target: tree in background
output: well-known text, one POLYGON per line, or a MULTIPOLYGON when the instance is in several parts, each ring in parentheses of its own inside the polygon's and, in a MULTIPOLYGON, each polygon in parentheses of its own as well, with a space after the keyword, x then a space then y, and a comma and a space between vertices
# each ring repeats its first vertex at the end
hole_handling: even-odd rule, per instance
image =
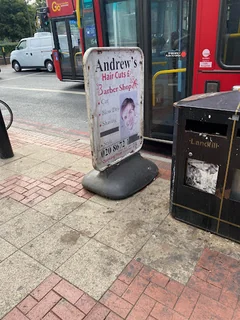
POLYGON ((29 4, 24 0, 0 0, 0 40, 8 39, 12 41, 17 41, 24 37, 32 36, 35 31, 35 15, 36 11, 35 6, 29 4))
POLYGON ((39 8, 46 7, 46 1, 44 0, 35 0, 35 3, 34 4, 36 8, 39 8))

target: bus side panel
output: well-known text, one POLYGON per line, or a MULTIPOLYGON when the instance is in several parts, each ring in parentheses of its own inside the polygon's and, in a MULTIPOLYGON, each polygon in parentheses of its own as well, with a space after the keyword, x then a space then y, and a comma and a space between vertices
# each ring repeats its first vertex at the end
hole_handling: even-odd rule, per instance
POLYGON ((54 66, 57 77, 61 82, 62 80, 62 74, 61 69, 60 62, 59 58, 60 59, 58 51, 59 50, 53 49, 52 53, 53 57, 54 66))
POLYGON ((219 66, 216 60, 217 59, 217 55, 219 24, 220 19, 219 19, 221 0, 198 0, 197 14, 196 33, 194 70, 193 79, 193 94, 202 93, 207 91, 207 83, 213 84, 213 91, 225 91, 232 90, 233 85, 240 85, 240 70, 224 70, 219 66))
POLYGON ((233 86, 236 85, 240 85, 240 72, 234 72, 236 73, 230 72, 224 72, 220 69, 219 72, 215 72, 209 73, 199 72, 197 76, 197 80, 198 82, 196 91, 192 94, 202 93, 206 91, 206 81, 208 81, 212 83, 216 83, 218 87, 219 85, 218 91, 228 91, 232 90, 233 86))
POLYGON ((103 47, 104 45, 103 41, 102 26, 101 13, 101 9, 100 5, 99 0, 93 0, 94 6, 95 19, 96 25, 97 35, 98 41, 98 45, 99 47, 103 47))
POLYGON ((205 71, 210 71, 214 70, 219 69, 216 62, 216 56, 217 36, 218 28, 219 14, 220 0, 198 0, 197 5, 196 29, 195 42, 195 55, 194 64, 193 87, 193 94, 201 93, 205 91, 203 89, 205 86, 205 80, 209 80, 209 73, 201 73, 205 71))

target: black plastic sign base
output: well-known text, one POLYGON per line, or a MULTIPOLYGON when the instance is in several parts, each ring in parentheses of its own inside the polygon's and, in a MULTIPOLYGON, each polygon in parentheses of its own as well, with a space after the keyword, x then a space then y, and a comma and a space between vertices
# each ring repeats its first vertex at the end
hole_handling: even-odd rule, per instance
POLYGON ((14 156, 12 148, 5 125, 1 111, 0 109, 0 138, 1 136, 0 143, 0 158, 2 159, 6 159, 10 158, 14 156))
POLYGON ((153 162, 142 157, 139 152, 123 160, 117 164, 112 166, 101 172, 96 170, 93 170, 84 176, 82 183, 85 188, 90 191, 99 195, 110 199, 117 200, 124 199, 132 195, 151 183, 158 173, 158 168, 153 162))

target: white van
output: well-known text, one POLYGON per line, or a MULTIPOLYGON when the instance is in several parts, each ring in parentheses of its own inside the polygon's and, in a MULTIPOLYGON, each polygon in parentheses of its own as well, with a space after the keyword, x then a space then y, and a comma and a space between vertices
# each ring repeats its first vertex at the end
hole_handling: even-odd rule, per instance
POLYGON ((12 64, 12 68, 17 72, 19 72, 23 69, 30 68, 34 68, 38 69, 42 68, 46 68, 48 72, 54 72, 54 67, 52 58, 53 40, 52 34, 49 32, 40 32, 34 34, 34 37, 25 38, 20 40, 15 50, 11 52, 10 59, 10 63, 12 64))

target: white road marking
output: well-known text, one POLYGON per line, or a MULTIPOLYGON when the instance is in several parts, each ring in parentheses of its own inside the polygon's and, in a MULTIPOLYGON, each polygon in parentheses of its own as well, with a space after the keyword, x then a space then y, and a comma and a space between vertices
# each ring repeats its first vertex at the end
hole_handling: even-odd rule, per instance
POLYGON ((18 76, 6 79, 1 79, 1 82, 14 80, 18 79, 16 80, 21 80, 22 78, 29 77, 32 75, 36 75, 40 73, 37 72, 35 73, 33 73, 21 76, 18 76))
POLYGON ((13 87, 1 86, 0 84, 0 90, 1 88, 5 89, 22 90, 29 91, 33 91, 48 92, 61 93, 70 94, 85 95, 85 92, 77 91, 71 91, 61 90, 47 89, 41 88, 43 89, 37 88, 29 88, 17 87, 13 87))

